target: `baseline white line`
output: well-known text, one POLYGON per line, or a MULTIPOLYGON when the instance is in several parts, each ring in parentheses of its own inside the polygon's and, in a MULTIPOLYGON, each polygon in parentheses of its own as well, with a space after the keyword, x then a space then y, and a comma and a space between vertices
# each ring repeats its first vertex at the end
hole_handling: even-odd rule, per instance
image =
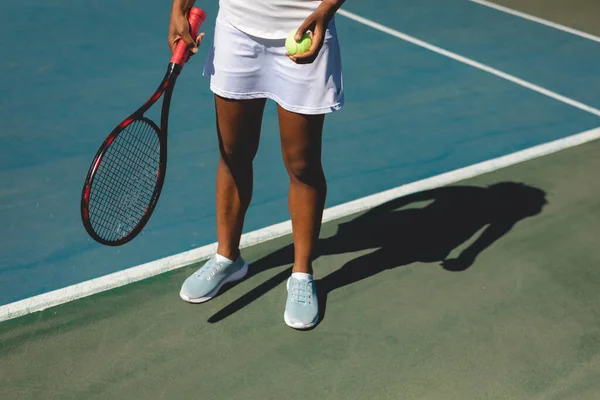
POLYGON ((519 11, 484 0, 469 0, 469 1, 510 14, 544 25, 587 39, 600 43, 600 37, 575 29, 566 26, 519 11))
MULTIPOLYGON (((517 152, 404 185, 353 201, 329 208, 324 212, 323 221, 327 222, 367 210, 399 197, 455 183, 470 178, 586 143, 600 138, 600 127, 517 152)), ((12 303, 0 307, 0 322, 42 310, 141 280, 202 261, 213 255, 216 249, 216 242, 202 247, 151 262, 50 292, 12 303)), ((291 233, 291 221, 284 222, 244 234, 241 241, 242 248, 265 242, 291 233)))
POLYGON ((427 49, 489 73, 559 101, 600 117, 600 110, 587 105, 534 84, 471 59, 462 56, 403 33, 383 25, 345 10, 340 9, 337 13, 355 21, 413 44, 427 49))

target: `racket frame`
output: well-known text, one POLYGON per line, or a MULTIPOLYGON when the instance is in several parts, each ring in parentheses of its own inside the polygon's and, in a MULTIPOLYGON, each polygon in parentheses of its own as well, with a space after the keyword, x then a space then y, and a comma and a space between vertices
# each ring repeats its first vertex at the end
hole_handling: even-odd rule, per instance
POLYGON ((119 124, 107 137, 98 150, 87 173, 81 197, 81 216, 84 227, 89 235, 99 243, 109 246, 119 246, 128 242, 137 236, 146 225, 155 208, 163 188, 166 173, 167 161, 167 140, 170 104, 175 83, 178 76, 182 69, 180 65, 173 63, 169 63, 168 69, 159 86, 150 98, 138 109, 119 124), (160 144, 159 163, 156 186, 144 214, 136 226, 125 236, 117 240, 107 240, 98 235, 92 226, 89 216, 89 203, 91 191, 95 176, 105 154, 118 135, 122 133, 130 124, 138 120, 146 122, 157 132, 160 144), (150 119, 143 116, 162 96, 163 100, 160 121, 160 128, 150 119))
MULTIPOLYGON (((80 209, 82 221, 85 229, 92 239, 103 245, 112 246, 120 246, 130 241, 138 235, 146 225, 154 210, 161 194, 166 174, 167 160, 167 140, 170 104, 175 83, 183 67, 190 57, 189 49, 181 40, 177 45, 171 59, 164 77, 159 86, 148 100, 140 107, 111 131, 98 150, 88 170, 82 191, 80 209), (160 146, 159 163, 156 186, 144 214, 138 223, 127 235, 115 240, 108 240, 96 234, 89 217, 89 202, 94 179, 104 156, 110 146, 129 124, 139 120, 148 123, 158 133, 160 146), (163 96, 160 124, 160 130, 155 122, 144 116, 147 110, 155 104, 163 96)), ((191 8, 189 17, 191 34, 195 37, 206 17, 206 13, 198 8, 191 8)))

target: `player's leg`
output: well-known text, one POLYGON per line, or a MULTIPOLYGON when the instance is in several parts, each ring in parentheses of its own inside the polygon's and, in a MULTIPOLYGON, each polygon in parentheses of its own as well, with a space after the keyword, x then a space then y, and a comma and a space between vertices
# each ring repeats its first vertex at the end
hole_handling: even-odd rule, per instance
POLYGON ((273 62, 275 73, 272 79, 276 87, 279 106, 278 110, 283 158, 289 175, 289 207, 292 223, 294 243, 294 264, 292 274, 286 283, 288 293, 285 307, 284 318, 287 325, 297 329, 307 329, 316 325, 319 319, 319 308, 315 282, 312 275, 312 260, 315 252, 320 229, 327 188, 321 162, 322 134, 325 114, 341 109, 343 102, 343 92, 340 51, 333 19, 325 34, 325 39, 316 60, 309 64, 298 65, 281 56, 286 52, 282 48, 278 57, 274 57, 273 62))
POLYGON ((288 296, 284 316, 285 324, 297 329, 308 329, 318 322, 319 315, 318 302, 315 283, 312 274, 312 260, 318 239, 326 194, 326 182, 321 161, 321 144, 324 115, 304 115, 291 112, 279 107, 278 111, 283 159, 289 176, 289 209, 292 222, 294 245, 294 264, 291 277, 287 281, 288 296))
POLYGON ((252 163, 258 147, 265 98, 256 98, 262 84, 263 74, 264 52, 260 44, 254 38, 244 34, 232 26, 219 12, 217 16, 213 43, 205 64, 204 75, 210 76, 210 86, 215 96, 215 102, 220 158, 217 171, 216 184, 217 253, 204 265, 184 282, 180 294, 184 300, 192 302, 203 302, 215 296, 224 284, 243 278, 247 274, 248 266, 239 254, 239 244, 244 222, 244 218, 252 197, 253 177, 252 163))
POLYGON ((252 197, 253 179, 253 160, 258 149, 262 118, 265 103, 265 99, 244 100, 229 100, 215 95, 215 100, 217 119, 217 131, 219 143, 220 157, 217 173, 216 192, 216 212, 217 224, 218 254, 231 260, 236 260, 239 256, 239 243, 243 228, 244 218, 252 197))
POLYGON ((217 170, 216 183, 216 209, 218 248, 216 254, 204 265, 183 283, 180 293, 181 298, 191 303, 201 303, 215 297, 224 284, 243 278, 247 274, 248 266, 239 253, 239 246, 245 215, 251 200, 253 184, 253 161, 258 148, 265 99, 239 100, 231 100, 215 95, 215 102, 220 159, 217 170))
POLYGON ((312 259, 318 238, 326 195, 326 182, 321 161, 321 144, 324 115, 305 115, 294 113, 278 107, 278 112, 283 160, 289 176, 290 183, 289 188, 288 205, 292 223, 294 244, 294 263, 293 272, 300 272, 312 274, 312 259))

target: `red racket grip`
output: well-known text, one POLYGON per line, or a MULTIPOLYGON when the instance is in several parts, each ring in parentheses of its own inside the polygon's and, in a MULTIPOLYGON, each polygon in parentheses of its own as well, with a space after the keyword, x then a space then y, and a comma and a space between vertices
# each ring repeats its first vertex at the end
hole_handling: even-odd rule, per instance
MULTIPOLYGON (((199 8, 191 8, 188 19, 190 27, 190 33, 193 39, 195 40, 201 26, 206 18, 206 12, 199 8)), ((190 55, 190 52, 186 44, 180 39, 177 44, 172 56, 170 62, 183 66, 188 60, 190 55)))

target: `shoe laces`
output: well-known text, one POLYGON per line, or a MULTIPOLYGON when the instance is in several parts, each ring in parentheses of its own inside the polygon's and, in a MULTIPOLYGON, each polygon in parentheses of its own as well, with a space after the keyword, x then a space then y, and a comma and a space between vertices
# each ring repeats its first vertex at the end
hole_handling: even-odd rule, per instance
POLYGON ((204 277, 208 280, 210 280, 222 267, 222 265, 217 262, 209 262, 204 266, 197 272, 196 277, 200 278, 204 278, 204 277))
POLYGON ((293 279, 291 283, 291 301, 299 304, 308 305, 312 303, 313 288, 310 280, 297 280, 293 279))

